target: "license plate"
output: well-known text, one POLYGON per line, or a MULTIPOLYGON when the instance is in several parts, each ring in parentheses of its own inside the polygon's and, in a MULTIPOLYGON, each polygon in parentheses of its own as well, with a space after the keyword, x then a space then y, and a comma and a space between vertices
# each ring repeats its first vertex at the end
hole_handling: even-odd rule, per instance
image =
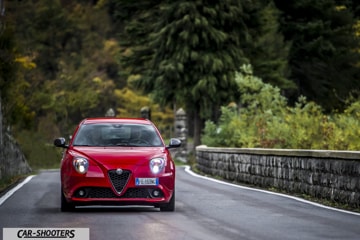
POLYGON ((139 186, 144 185, 148 185, 157 186, 159 183, 159 179, 157 178, 136 178, 135 180, 135 184, 139 186))

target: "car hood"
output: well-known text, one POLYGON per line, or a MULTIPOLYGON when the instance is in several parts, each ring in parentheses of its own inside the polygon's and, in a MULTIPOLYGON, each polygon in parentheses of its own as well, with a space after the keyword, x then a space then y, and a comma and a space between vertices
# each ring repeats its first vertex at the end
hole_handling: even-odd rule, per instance
POLYGON ((73 150, 89 158, 94 161, 98 164, 103 166, 107 168, 115 168, 121 165, 142 165, 148 163, 149 160, 155 157, 159 157, 164 156, 166 152, 164 147, 110 147, 77 147, 73 149, 73 150))

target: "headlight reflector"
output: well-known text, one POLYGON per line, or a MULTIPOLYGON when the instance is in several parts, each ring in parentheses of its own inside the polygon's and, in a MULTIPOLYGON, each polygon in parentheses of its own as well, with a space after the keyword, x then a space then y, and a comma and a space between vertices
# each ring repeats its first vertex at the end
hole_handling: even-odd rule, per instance
POLYGON ((89 163, 87 159, 82 157, 75 157, 73 161, 73 165, 76 171, 81 174, 85 174, 88 171, 89 163))
POLYGON ((158 174, 159 173, 164 169, 165 165, 165 159, 163 158, 154 158, 150 160, 150 164, 149 164, 151 172, 154 174, 158 174))

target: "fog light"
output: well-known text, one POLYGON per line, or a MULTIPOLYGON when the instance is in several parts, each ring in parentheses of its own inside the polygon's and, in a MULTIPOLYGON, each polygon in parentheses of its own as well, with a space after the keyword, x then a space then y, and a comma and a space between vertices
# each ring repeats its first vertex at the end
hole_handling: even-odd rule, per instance
POLYGON ((154 190, 153 193, 154 198, 155 197, 159 197, 160 193, 160 191, 158 190, 154 190))
POLYGON ((85 195, 85 191, 84 190, 80 190, 78 193, 80 197, 84 197, 85 195))

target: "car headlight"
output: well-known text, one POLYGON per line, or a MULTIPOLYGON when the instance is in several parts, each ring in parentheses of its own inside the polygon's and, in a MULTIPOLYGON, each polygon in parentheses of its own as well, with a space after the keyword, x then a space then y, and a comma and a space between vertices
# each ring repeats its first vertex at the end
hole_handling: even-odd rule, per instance
POLYGON ((73 165, 76 171, 81 174, 85 174, 88 171, 89 163, 87 159, 82 157, 75 157, 73 161, 73 165))
POLYGON ((154 174, 158 174, 159 173, 164 169, 165 165, 165 159, 163 158, 154 158, 150 160, 150 164, 149 164, 151 172, 154 174))

